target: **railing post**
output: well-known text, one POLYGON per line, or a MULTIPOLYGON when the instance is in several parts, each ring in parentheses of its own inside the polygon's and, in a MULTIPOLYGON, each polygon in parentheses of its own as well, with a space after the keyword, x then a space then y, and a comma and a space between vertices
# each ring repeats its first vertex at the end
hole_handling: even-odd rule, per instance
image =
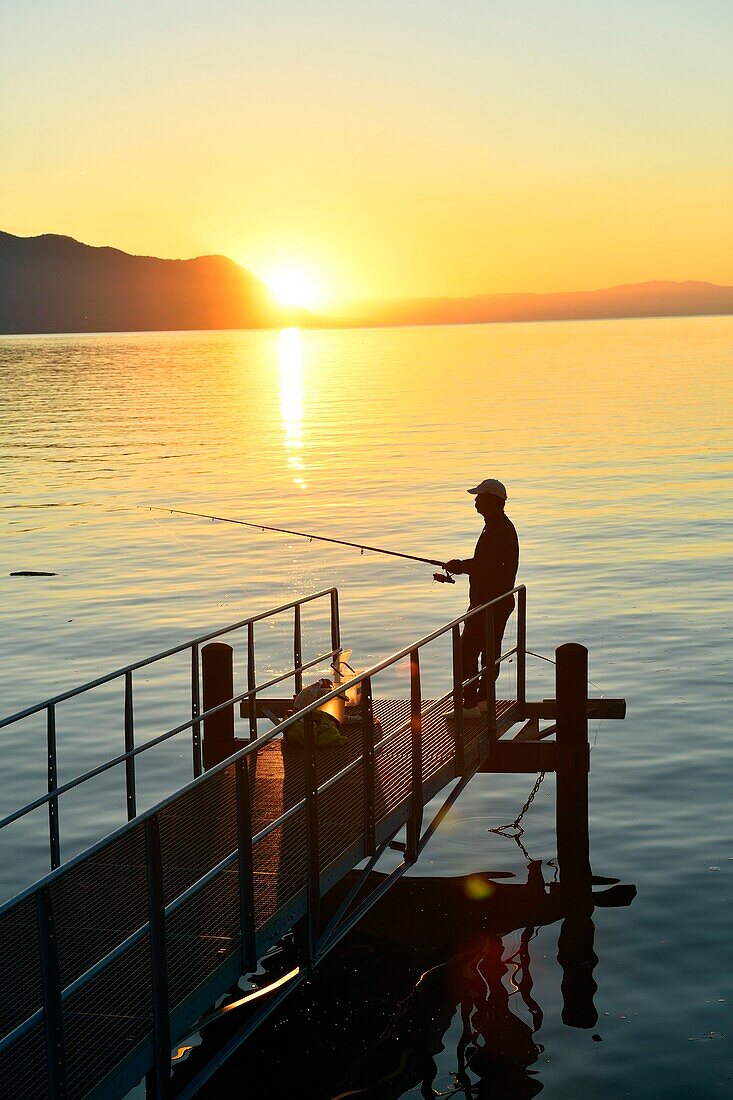
POLYGON ((487 704, 488 738, 490 749, 497 742, 496 699, 496 659, 494 625, 493 607, 489 605, 485 612, 485 675, 487 691, 487 704))
POLYGON ((49 1094, 56 1100, 63 1100, 67 1095, 61 980, 58 953, 58 948, 50 887, 46 886, 36 894, 38 930, 41 964, 44 1018, 48 1072, 49 1094))
MULTIPOLYGON (((204 713, 220 705, 233 698, 233 649, 227 643, 213 642, 206 645, 202 651, 203 679, 203 697, 204 713)), ((213 766, 235 752, 234 739, 234 705, 232 704, 203 719, 204 733, 204 764, 207 768, 213 766)))
POLYGON ((525 718, 526 688, 526 588, 522 585, 517 592, 517 682, 516 686, 517 694, 517 716, 520 720, 525 718))
MULTIPOLYGON (((134 726, 132 673, 129 669, 125 674, 124 705, 124 732, 125 752, 130 754, 134 749, 134 726)), ((136 816, 136 799, 135 760, 134 756, 128 756, 125 762, 127 815, 129 821, 136 816)))
POLYGON ((295 674, 295 695, 299 694, 303 686, 302 667, 302 648, 301 625, 301 608, 300 604, 296 604, 294 608, 294 638, 293 655, 295 674))
POLYGON ((330 596, 331 632, 331 640, 332 652, 340 651, 341 645, 340 619, 338 593, 337 589, 332 589, 330 596))
POLYGON ((455 753, 455 772, 457 776, 462 775, 465 769, 465 741, 463 695, 463 678, 460 628, 457 623, 452 629, 453 698, 455 753))
MULTIPOLYGON (((49 794, 54 793, 58 785, 55 705, 50 705, 47 709, 47 789, 49 794)), ((48 802, 50 861, 52 871, 60 865, 60 834, 58 797, 52 797, 48 802)))
POLYGON ((147 886, 154 1038, 154 1066, 147 1076, 146 1096, 164 1100, 169 1094, 171 1045, 167 969, 165 914, 161 847, 158 816, 154 815, 145 821, 147 886))
POLYGON ((257 966, 253 863, 252 840, 252 822, 248 762, 247 758, 240 758, 236 766, 237 818, 239 893, 241 956, 243 973, 253 972, 257 966))
POLYGON ((304 775, 305 791, 307 876, 306 891, 307 913, 307 960, 310 968, 314 960, 317 950, 320 913, 320 887, 317 771, 315 733, 315 728, 312 712, 304 716, 304 775))
MULTIPOLYGON (((250 621, 247 625, 247 687, 249 692, 253 692, 256 684, 255 646, 254 623, 250 621)), ((256 697, 254 693, 248 696, 250 741, 256 740, 258 732, 256 713, 256 697)))
MULTIPOLYGON (((199 661, 199 651, 198 644, 193 644, 191 651, 191 719, 197 718, 201 712, 199 661)), ((196 778, 202 774, 201 723, 195 721, 192 726, 192 741, 193 777, 196 778)))
POLYGON ((412 650, 410 654, 410 695, 411 715, 410 719, 411 737, 411 799, 410 816, 407 823, 406 849, 405 854, 407 862, 414 862, 418 857, 423 811, 423 792, 421 687, 419 650, 412 650))
POLYGON ((376 851, 376 777, 373 706, 371 678, 367 677, 362 683, 361 688, 362 755, 363 767, 364 811, 364 845, 365 855, 374 855, 376 851))

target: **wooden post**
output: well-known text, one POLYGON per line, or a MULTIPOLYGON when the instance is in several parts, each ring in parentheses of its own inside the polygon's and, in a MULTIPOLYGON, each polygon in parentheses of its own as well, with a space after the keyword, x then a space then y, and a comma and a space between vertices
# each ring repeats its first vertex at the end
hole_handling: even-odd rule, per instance
MULTIPOLYGON (((225 643, 211 642, 201 650, 203 678, 203 706, 204 712, 233 698, 234 693, 233 680, 233 648, 225 643)), ((204 768, 210 768, 235 752, 234 734, 234 709, 233 705, 224 708, 204 719, 204 768)))
POLYGON ((587 708, 587 649, 575 642, 560 646, 556 651, 557 746, 556 807, 557 841, 561 878, 565 886, 571 888, 575 882, 582 882, 589 874, 588 796, 589 750, 587 708))
POLYGON ((556 805, 557 839, 561 890, 565 915, 558 939, 558 960, 562 968, 563 1022, 570 1027, 591 1028, 598 1021, 593 999, 596 989, 593 973, 597 958, 593 950, 594 935, 592 886, 589 852, 588 801, 589 750, 587 707, 587 649, 581 645, 572 642, 556 649, 556 692, 557 706, 556 805))

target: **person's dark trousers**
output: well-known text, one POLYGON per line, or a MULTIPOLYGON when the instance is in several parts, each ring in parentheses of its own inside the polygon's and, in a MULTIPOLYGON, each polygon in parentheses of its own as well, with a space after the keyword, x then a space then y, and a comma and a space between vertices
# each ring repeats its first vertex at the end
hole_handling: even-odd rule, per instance
MULTIPOLYGON (((485 665, 485 645, 486 627, 484 614, 476 614, 465 623, 461 637, 462 673, 464 681, 475 675, 479 670, 479 659, 483 669, 485 665)), ((515 606, 514 596, 493 605, 494 648, 495 658, 499 657, 506 624, 515 606)), ((488 696, 487 671, 483 676, 464 689, 464 707, 474 707, 479 700, 486 700, 488 696)), ((500 665, 494 667, 494 681, 499 677, 500 665)))

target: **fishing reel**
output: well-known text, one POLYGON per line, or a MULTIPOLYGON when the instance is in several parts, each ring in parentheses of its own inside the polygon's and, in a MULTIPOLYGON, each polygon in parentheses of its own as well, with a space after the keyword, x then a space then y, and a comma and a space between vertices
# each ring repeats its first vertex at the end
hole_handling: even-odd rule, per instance
POLYGON ((433 574, 433 579, 438 582, 443 583, 455 584, 456 583, 454 579, 448 572, 443 573, 437 572, 433 574))

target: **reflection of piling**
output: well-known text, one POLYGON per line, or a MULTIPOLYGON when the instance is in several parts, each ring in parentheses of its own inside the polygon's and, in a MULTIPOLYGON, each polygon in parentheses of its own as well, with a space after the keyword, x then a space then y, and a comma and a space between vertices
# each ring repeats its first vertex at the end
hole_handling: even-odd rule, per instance
POLYGON ((589 852, 588 797, 589 752, 587 706, 587 650, 582 645, 571 643, 559 647, 556 652, 557 745, 556 802, 557 840, 561 889, 565 914, 558 941, 558 960, 562 968, 563 1021, 566 1025, 589 1029, 598 1021, 593 1000, 597 987, 592 974, 598 959, 593 950, 594 928, 592 917, 593 906, 589 852))
POLYGON ((569 898, 563 893, 563 899, 566 915, 562 922, 558 939, 558 949, 557 958, 562 970, 561 990, 563 1003, 562 1012, 563 1023, 568 1026, 585 1029, 593 1028, 599 1018, 593 1000, 598 987, 593 976, 598 959, 594 951, 593 899, 590 887, 586 894, 577 893, 569 898))
MULTIPOLYGON (((220 705, 233 698, 234 693, 233 678, 233 651, 231 646, 224 643, 212 642, 202 648, 203 696, 203 710, 207 711, 220 705)), ((234 708, 233 704, 220 710, 204 719, 204 736, 203 751, 205 768, 211 767, 235 752, 234 729, 234 708)))

